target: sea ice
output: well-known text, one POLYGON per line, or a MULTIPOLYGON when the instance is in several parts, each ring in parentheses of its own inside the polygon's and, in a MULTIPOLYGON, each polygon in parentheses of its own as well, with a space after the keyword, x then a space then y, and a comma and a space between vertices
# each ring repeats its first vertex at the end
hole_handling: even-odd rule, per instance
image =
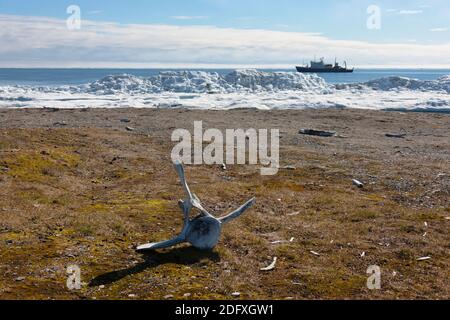
POLYGON ((181 108, 220 109, 247 108, 270 109, 349 108, 435 111, 450 111, 450 75, 434 80, 420 80, 401 77, 392 77, 377 79, 363 83, 331 85, 316 74, 303 74, 295 72, 263 72, 252 69, 248 70, 236 70, 224 76, 215 72, 195 71, 178 71, 162 72, 158 75, 146 78, 126 74, 112 75, 86 85, 50 87, 40 86, 0 86, 0 108, 45 107, 68 108, 109 108, 120 107, 155 108, 181 108))

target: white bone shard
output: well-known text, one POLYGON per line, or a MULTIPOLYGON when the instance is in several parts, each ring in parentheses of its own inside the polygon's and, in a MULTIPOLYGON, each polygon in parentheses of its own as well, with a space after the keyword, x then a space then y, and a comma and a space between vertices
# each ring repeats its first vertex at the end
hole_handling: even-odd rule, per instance
POLYGON ((270 271, 275 269, 277 261, 277 257, 274 257, 272 263, 268 266, 260 269, 260 271, 270 271))

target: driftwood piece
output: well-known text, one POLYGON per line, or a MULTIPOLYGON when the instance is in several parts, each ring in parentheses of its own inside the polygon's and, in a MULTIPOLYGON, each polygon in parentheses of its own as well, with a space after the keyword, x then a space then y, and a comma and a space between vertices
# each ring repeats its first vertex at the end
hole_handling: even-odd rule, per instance
POLYGON ((302 129, 298 132, 301 134, 306 135, 318 136, 323 137, 332 137, 336 135, 336 132, 332 131, 324 131, 312 129, 302 129))
POLYGON ((393 138, 403 139, 408 135, 405 133, 395 134, 391 133, 386 133, 385 135, 386 137, 393 138))
POLYGON ((177 162, 175 168, 180 178, 181 185, 182 185, 187 198, 179 201, 179 205, 183 213, 184 219, 184 224, 181 233, 176 237, 170 240, 155 243, 151 243, 139 246, 136 250, 140 252, 168 248, 186 242, 198 249, 205 250, 211 250, 216 246, 220 238, 222 226, 227 223, 235 219, 241 215, 252 206, 255 202, 254 198, 248 201, 239 208, 225 216, 220 218, 215 217, 205 210, 199 199, 190 189, 186 181, 184 168, 181 163, 177 162), (192 219, 190 217, 190 213, 193 208, 200 210, 200 215, 192 219))

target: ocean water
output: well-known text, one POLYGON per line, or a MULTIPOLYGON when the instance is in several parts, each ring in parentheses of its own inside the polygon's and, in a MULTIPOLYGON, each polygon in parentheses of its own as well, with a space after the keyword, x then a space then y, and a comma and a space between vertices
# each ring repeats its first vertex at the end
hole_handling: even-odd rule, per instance
MULTIPOLYGON (((148 77, 157 75, 162 71, 180 71, 180 69, 26 69, 0 68, 0 86, 17 85, 47 86, 77 85, 90 83, 98 80, 110 75, 128 74, 139 77, 148 77)), ((404 77, 421 80, 435 80, 443 76, 450 74, 450 70, 440 69, 356 69, 353 74, 318 74, 328 83, 332 84, 355 83, 361 83, 387 77, 404 77)), ((233 71, 235 69, 195 69, 199 71, 214 72, 224 75, 233 71)), ((261 69, 260 71, 272 72, 274 71, 295 72, 295 69, 261 69)))

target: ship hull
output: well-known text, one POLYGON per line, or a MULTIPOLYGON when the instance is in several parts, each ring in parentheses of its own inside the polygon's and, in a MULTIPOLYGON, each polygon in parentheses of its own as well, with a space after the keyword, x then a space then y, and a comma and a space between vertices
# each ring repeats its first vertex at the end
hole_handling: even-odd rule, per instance
POLYGON ((337 68, 323 69, 316 68, 300 67, 296 67, 297 71, 303 73, 353 73, 354 69, 346 69, 342 68, 338 69, 337 68))

